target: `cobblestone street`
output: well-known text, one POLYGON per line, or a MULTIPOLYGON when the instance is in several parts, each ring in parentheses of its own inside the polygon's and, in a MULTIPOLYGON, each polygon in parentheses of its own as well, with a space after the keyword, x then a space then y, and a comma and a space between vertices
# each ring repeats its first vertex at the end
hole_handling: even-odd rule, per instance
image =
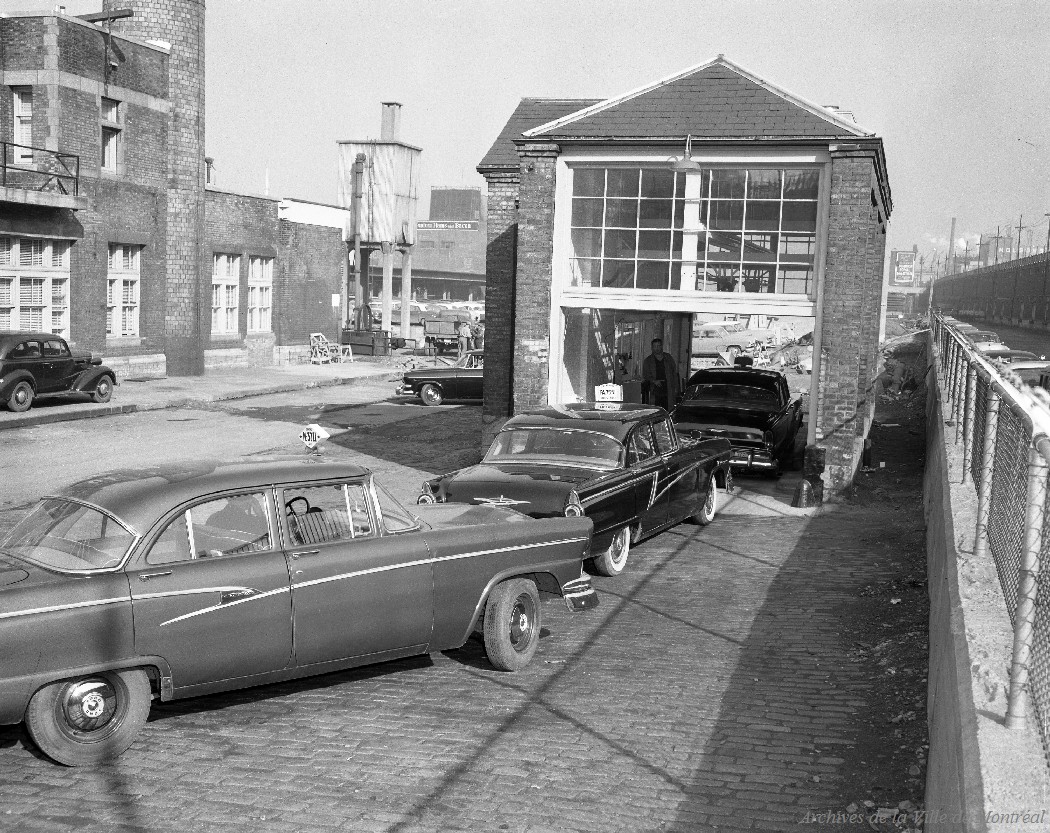
MULTIPOLYGON (((917 505, 908 513, 878 502, 847 504, 808 518, 789 508, 790 496, 764 482, 739 478, 736 497, 710 528, 684 524, 633 549, 627 571, 618 578, 596 578, 601 607, 573 617, 556 598, 544 602, 545 635, 533 665, 516 675, 493 671, 477 639, 458 651, 218 696, 155 705, 141 737, 118 762, 93 771, 61 768, 38 755, 21 727, 0 728, 0 829, 23 831, 431 831, 791 831, 811 813, 825 812, 873 796, 879 804, 921 797, 921 781, 896 776, 894 725, 882 714, 887 672, 872 661, 870 648, 906 609, 881 592, 921 559, 921 521, 917 505), (754 500, 757 487, 780 497, 773 509, 754 500)), ((909 609, 922 604, 923 588, 901 590, 909 609)), ((811 822, 805 830, 843 829, 811 822)))

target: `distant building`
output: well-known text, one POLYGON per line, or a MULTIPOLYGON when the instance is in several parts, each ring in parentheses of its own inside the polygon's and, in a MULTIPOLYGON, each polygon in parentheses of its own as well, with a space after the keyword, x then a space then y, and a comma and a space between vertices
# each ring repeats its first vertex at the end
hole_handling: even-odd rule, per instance
POLYGON ((210 185, 204 143, 204 3, 199 0, 104 0, 102 13, 73 17, 60 12, 10 13, 0 18, 0 135, 4 186, 0 188, 0 328, 47 329, 100 353, 123 376, 141 374, 193 375, 222 364, 274 364, 306 351, 311 331, 337 337, 341 321, 331 299, 345 283, 344 212, 335 207, 233 192, 210 185))
MULTIPOLYGON (((413 248, 412 277, 412 293, 415 300, 485 301, 485 270, 486 226, 484 198, 479 188, 432 187, 428 220, 417 222, 416 242, 413 248)), ((377 298, 381 280, 381 267, 377 258, 372 258, 369 266, 371 295, 377 298)), ((400 296, 400 264, 395 260, 394 273, 394 295, 400 296)))

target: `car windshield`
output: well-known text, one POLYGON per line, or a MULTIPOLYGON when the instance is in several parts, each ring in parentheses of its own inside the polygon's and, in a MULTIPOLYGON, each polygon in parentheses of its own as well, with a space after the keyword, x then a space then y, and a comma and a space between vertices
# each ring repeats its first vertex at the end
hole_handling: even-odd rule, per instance
POLYGON ((46 568, 67 572, 80 572, 106 569, 119 565, 135 540, 135 535, 115 518, 87 505, 60 498, 47 498, 42 501, 0 541, 0 549, 6 553, 46 568))
POLYGON ((575 429, 547 428, 517 428, 503 431, 496 437, 484 458, 484 462, 495 463, 517 462, 528 463, 544 463, 606 469, 614 469, 623 465, 625 457, 624 447, 615 439, 600 432, 575 429))
POLYGON ((775 391, 765 388, 719 383, 704 383, 691 386, 687 389, 683 398, 683 405, 700 405, 708 407, 723 407, 753 409, 763 409, 776 408, 779 404, 778 397, 775 391))

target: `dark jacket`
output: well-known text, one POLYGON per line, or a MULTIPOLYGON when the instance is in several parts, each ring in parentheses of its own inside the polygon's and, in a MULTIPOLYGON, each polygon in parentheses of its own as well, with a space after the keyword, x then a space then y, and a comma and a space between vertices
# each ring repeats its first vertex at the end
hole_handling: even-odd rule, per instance
POLYGON ((662 380, 657 377, 656 360, 652 354, 645 357, 642 366, 642 374, 645 397, 647 404, 665 406, 669 409, 674 407, 679 395, 680 383, 677 366, 674 360, 667 352, 662 353, 664 376, 662 380), (665 388, 668 393, 666 402, 662 401, 662 392, 661 388, 665 388), (663 381, 663 386, 657 385, 659 381, 663 381))

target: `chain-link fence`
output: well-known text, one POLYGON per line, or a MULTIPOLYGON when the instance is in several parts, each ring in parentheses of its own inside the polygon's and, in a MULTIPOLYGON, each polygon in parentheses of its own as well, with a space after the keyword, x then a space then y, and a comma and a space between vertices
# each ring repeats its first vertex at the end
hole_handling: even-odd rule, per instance
POLYGON ((978 497, 974 556, 993 559, 1014 629, 1007 724, 1012 729, 1024 724, 1029 697, 1040 727, 1044 746, 1050 758, 1050 579, 1039 568, 1050 553, 1050 508, 1047 477, 1050 472, 1050 395, 1040 388, 1031 388, 1009 372, 1008 365, 993 365, 968 343, 963 323, 935 314, 930 319, 941 390, 947 397, 948 424, 955 427, 955 443, 963 443, 963 482, 972 482, 978 497))

